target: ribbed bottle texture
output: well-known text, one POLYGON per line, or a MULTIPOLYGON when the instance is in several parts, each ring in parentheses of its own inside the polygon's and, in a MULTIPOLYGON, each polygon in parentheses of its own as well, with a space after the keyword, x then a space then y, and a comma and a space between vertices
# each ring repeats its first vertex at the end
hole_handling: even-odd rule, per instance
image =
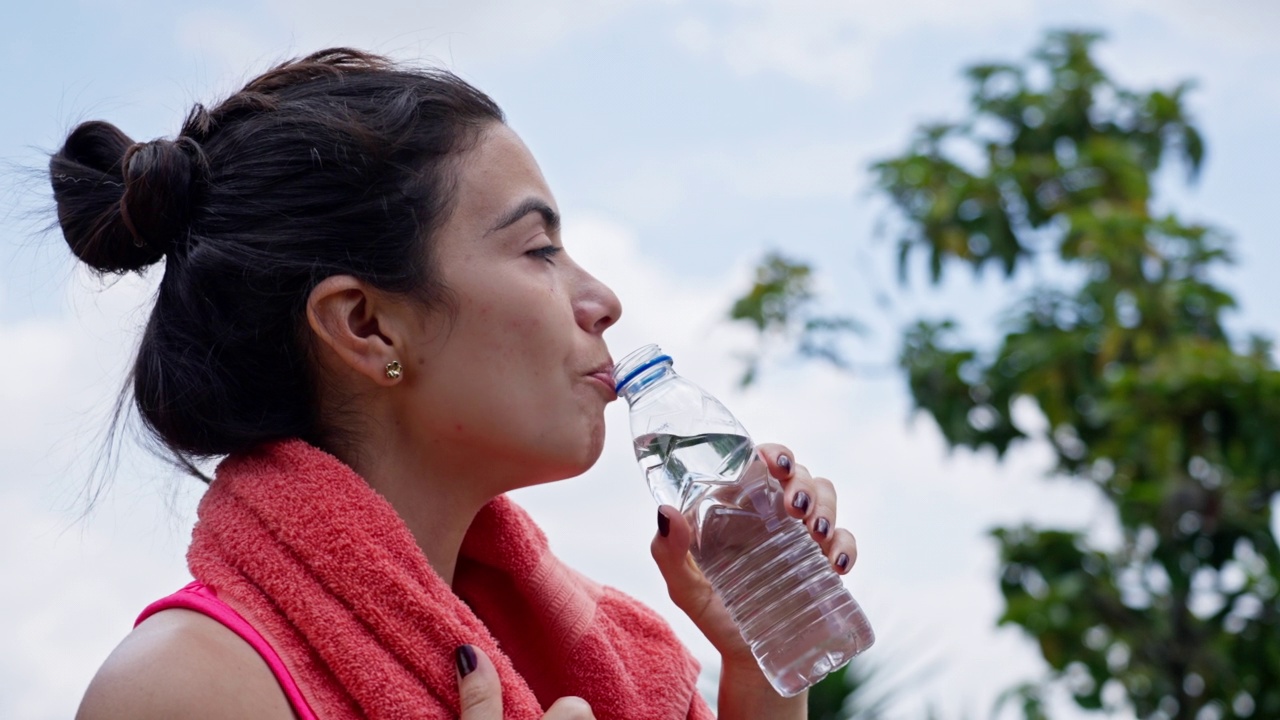
POLYGON ((801 521, 786 514, 781 487, 770 475, 745 430, 717 399, 673 372, 671 359, 651 344, 620 361, 614 373, 619 392, 629 402, 636 456, 657 502, 679 507, 694 531, 692 555, 721 598, 767 678, 782 696, 796 695, 873 644, 875 638, 866 617, 801 521))

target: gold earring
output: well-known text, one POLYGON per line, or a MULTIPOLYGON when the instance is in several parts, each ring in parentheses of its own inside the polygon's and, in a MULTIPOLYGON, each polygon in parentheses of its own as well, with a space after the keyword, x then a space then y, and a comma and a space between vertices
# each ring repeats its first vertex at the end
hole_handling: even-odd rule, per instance
POLYGON ((402 376, 402 366, 398 361, 394 360, 386 365, 385 371, 386 377, 393 380, 398 379, 402 376))

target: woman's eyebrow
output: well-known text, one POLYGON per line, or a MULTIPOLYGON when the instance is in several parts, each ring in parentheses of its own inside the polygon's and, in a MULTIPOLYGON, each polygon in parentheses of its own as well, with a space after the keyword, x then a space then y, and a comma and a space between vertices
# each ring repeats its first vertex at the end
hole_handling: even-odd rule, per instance
POLYGON ((510 210, 503 214, 499 220, 485 235, 491 234, 506 228, 514 224, 530 213, 536 212, 541 215, 549 232, 554 232, 560 229, 560 215, 540 198, 530 197, 522 201, 510 210))

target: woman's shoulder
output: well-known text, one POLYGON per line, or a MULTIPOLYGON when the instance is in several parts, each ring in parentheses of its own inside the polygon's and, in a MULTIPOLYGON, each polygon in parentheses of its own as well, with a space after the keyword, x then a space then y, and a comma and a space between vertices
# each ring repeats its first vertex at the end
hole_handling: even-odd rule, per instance
POLYGON ((98 720, 120 718, 192 718, 196 720, 218 720, 234 718, 290 719, 295 717, 285 695, 266 662, 246 641, 216 620, 198 612, 174 608, 155 613, 137 626, 109 656, 87 689, 77 716, 78 720, 98 720))

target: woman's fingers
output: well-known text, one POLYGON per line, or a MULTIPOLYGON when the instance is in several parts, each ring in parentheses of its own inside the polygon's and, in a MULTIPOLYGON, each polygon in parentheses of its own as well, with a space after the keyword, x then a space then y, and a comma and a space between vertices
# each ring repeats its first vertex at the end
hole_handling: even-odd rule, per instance
POLYGON ((497 672, 483 651, 472 645, 460 645, 455 652, 455 660, 458 673, 461 714, 460 720, 503 720, 503 710, 501 685, 497 672))
POLYGON ((825 552, 829 552, 836 536, 836 492, 833 484, 828 479, 819 477, 809 479, 814 497, 813 507, 805 522, 814 538, 819 542, 825 552))
POLYGON ((794 455, 788 447, 777 443, 761 443, 755 447, 765 461, 772 476, 780 481, 785 486, 795 470, 794 455))
POLYGON ((807 468, 795 462, 794 455, 786 446, 774 443, 764 443, 757 446, 757 450, 765 461, 770 475, 776 479, 784 490, 784 504, 788 513, 793 517, 808 519, 814 508, 814 488, 807 468))
POLYGON ((833 550, 837 531, 836 524, 836 492, 832 481, 821 477, 813 477, 805 466, 795 461, 794 455, 788 447, 774 443, 762 443, 756 447, 764 459, 771 475, 778 480, 784 491, 784 504, 789 515, 803 520, 811 534, 827 554, 834 558, 833 550))
POLYGON ((826 517, 828 526, 834 527, 835 494, 830 482, 824 479, 812 477, 807 467, 796 462, 794 455, 786 446, 774 443, 764 443, 757 446, 757 450, 765 461, 770 473, 779 483, 784 491, 784 503, 789 514, 793 517, 804 519, 809 526, 820 517, 826 517))
MULTIPOLYGON (((461 713, 460 720, 503 720, 503 710, 501 684, 495 668, 481 649, 469 644, 459 646, 454 653, 458 675, 461 713)), ((561 698, 554 703, 543 716, 543 720, 595 720, 592 710, 584 699, 570 696, 561 698)))
POLYGON ((825 548, 826 554, 834 569, 841 575, 846 574, 853 566, 857 558, 857 546, 855 537, 849 531, 842 529, 837 529, 833 533, 829 548, 825 548))
POLYGON ((568 696, 559 699, 551 706, 543 717, 543 720, 595 720, 595 716, 588 703, 582 697, 568 696))

